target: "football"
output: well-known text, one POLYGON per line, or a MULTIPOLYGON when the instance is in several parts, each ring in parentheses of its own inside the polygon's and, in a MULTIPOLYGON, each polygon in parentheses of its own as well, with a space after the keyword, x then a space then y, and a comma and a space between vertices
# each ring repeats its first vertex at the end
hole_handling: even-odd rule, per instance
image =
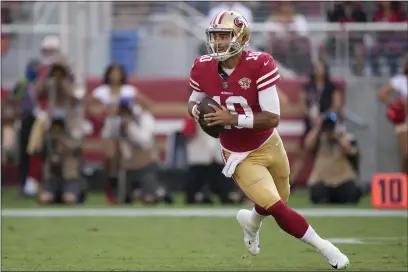
POLYGON ((221 106, 214 100, 208 97, 205 97, 201 102, 198 107, 198 111, 200 112, 199 119, 199 123, 203 131, 207 133, 209 135, 214 138, 219 138, 220 134, 224 130, 224 126, 219 125, 213 126, 207 126, 207 122, 204 121, 204 115, 206 114, 215 112, 215 110, 209 106, 207 105, 213 105, 219 108, 221 108, 221 106))

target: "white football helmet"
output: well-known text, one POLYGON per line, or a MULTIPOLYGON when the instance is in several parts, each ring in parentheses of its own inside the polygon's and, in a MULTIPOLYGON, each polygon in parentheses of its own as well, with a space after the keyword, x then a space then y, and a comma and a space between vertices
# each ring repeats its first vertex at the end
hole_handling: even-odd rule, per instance
POLYGON ((240 14, 234 11, 221 11, 213 17, 208 28, 206 29, 207 41, 207 50, 209 56, 220 61, 224 61, 237 54, 243 50, 249 43, 250 37, 250 28, 247 20, 240 14))

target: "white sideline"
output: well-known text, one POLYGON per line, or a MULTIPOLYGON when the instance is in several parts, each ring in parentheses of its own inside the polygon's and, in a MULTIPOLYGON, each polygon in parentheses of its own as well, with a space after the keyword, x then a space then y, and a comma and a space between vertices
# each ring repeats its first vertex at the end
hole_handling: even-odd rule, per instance
MULTIPOLYGON (((155 209, 107 208, 83 208, 79 207, 75 209, 56 208, 34 209, 2 209, 2 217, 87 217, 166 217, 234 217, 238 209, 174 209, 170 208, 166 209, 155 209)), ((297 209, 297 211, 305 216, 312 217, 398 217, 407 218, 408 214, 406 210, 383 210, 361 209, 340 209, 336 208, 330 209, 312 208, 314 209, 297 209)))

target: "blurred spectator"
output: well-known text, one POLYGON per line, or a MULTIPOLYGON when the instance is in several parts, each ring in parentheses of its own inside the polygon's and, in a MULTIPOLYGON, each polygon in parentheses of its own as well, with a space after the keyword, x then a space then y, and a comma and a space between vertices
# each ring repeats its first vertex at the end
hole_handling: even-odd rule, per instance
MULTIPOLYGON (((408 51, 408 36, 406 32, 388 31, 377 33, 377 44, 370 48, 369 55, 369 61, 371 65, 372 73, 377 76, 381 75, 380 58, 385 56, 388 66, 390 76, 395 76, 398 72, 399 62, 400 56, 404 54, 404 52, 408 51)), ((378 4, 378 9, 375 14, 373 20, 375 22, 382 22, 397 23, 406 22, 407 18, 401 7, 401 2, 393 1, 383 1, 378 4)))
MULTIPOLYGON (((82 128, 83 120, 80 105, 74 91, 70 69, 67 65, 64 58, 59 58, 54 60, 50 67, 47 70, 48 73, 41 78, 37 80, 35 88, 37 98, 39 102, 35 112, 36 118, 30 133, 27 151, 30 156, 35 156, 30 159, 30 179, 27 179, 25 190, 35 193, 39 180, 34 180, 34 174, 39 178, 43 175, 40 170, 43 168, 35 169, 31 164, 40 165, 43 159, 44 149, 48 146, 47 142, 49 138, 50 128, 54 121, 54 116, 64 116, 64 127, 70 137, 80 142, 84 134, 82 128), (35 161, 31 160, 36 157, 35 161), (31 171, 35 171, 32 175, 31 171)), ((47 152, 47 156, 53 153, 47 152)))
POLYGON ((53 65, 57 63, 61 63, 65 66, 68 77, 66 78, 73 82, 74 82, 74 76, 73 72, 70 67, 68 61, 61 51, 62 50, 60 40, 57 36, 46 36, 42 42, 41 47, 41 60, 40 77, 43 78, 47 77, 50 73, 50 69, 53 65))
POLYGON ((132 85, 127 84, 127 76, 124 67, 120 65, 114 64, 110 64, 107 68, 104 74, 103 80, 103 84, 96 88, 92 93, 93 98, 97 100, 103 104, 106 108, 108 114, 113 116, 116 114, 117 106, 118 101, 122 98, 129 98, 134 100, 134 103, 137 103, 144 110, 150 110, 150 101, 132 85))
POLYGON ((185 195, 185 200, 186 204, 196 204, 200 203, 209 204, 213 204, 211 193, 217 194, 222 204, 240 203, 243 199, 236 186, 233 180, 224 176, 222 172, 224 164, 222 158, 218 140, 211 137, 204 133, 196 121, 190 117, 185 117, 184 124, 183 135, 188 139, 187 148, 188 164, 189 162, 188 177, 186 182, 185 195))
POLYGON ((321 119, 318 122, 308 135, 305 142, 306 147, 310 150, 317 148, 315 163, 308 183, 310 198, 314 204, 335 203, 341 204, 352 203, 358 203, 362 195, 362 191, 357 181, 359 166, 359 152, 357 144, 352 135, 336 128, 337 120, 338 122, 337 114, 333 113, 329 113, 321 119))
POLYGON ((338 22, 342 23, 353 22, 365 22, 367 21, 367 17, 365 12, 364 12, 359 4, 351 1, 346 1, 339 3, 335 4, 333 10, 329 10, 327 13, 327 20, 330 22, 338 22))
POLYGON ((309 75, 309 79, 307 83, 304 87, 304 91, 301 93, 301 97, 304 108, 305 118, 305 123, 307 130, 310 130, 319 119, 321 119, 324 114, 328 112, 335 112, 340 114, 342 105, 341 98, 332 80, 328 65, 319 59, 313 66, 312 72, 309 75))
POLYGON ((408 113, 408 55, 406 55, 403 66, 403 73, 400 74, 392 78, 389 84, 381 90, 378 96, 381 102, 388 106, 387 113, 387 117, 395 126, 403 162, 402 167, 402 172, 408 173, 408 125, 405 120, 408 113), (397 98, 395 99, 391 97, 393 93, 397 94, 397 98))
MULTIPOLYGON (((12 19, 10 7, 7 5, 3 3, 1 7, 1 24, 8 24, 12 23, 12 19)), ((8 50, 8 36, 7 34, 2 32, 1 35, 1 54, 2 56, 7 54, 8 50)))
MULTIPOLYGON (((342 33, 328 34, 330 35, 326 43, 326 51, 330 57, 334 57, 341 58, 345 57, 346 51, 347 49, 349 57, 351 68, 354 73, 361 75, 363 72, 364 66, 363 39, 364 33, 350 32, 346 38, 342 33), (337 52, 341 52, 341 56, 335 56, 337 52)), ((334 9, 327 12, 327 21, 337 23, 348 23, 367 22, 367 16, 360 3, 349 1, 345 1, 340 3, 335 4, 334 9)))
POLYGON ((150 112, 142 110, 140 107, 134 105, 132 98, 121 98, 118 103, 118 109, 116 118, 111 118, 106 120, 102 133, 102 138, 110 140, 107 149, 109 164, 110 177, 108 183, 108 190, 111 203, 116 202, 125 201, 127 204, 136 198, 140 198, 143 202, 149 204, 156 203, 161 200, 170 200, 171 197, 161 184, 159 176, 158 154, 153 134, 154 128, 154 118, 150 112), (120 181, 120 171, 124 171, 125 175, 124 180, 120 181), (121 186, 124 181, 125 187, 121 186), (134 192, 138 192, 135 197, 134 192))
POLYGON ((12 22, 12 11, 10 5, 6 4, 3 3, 1 7, 1 23, 4 24, 11 24, 12 22))
POLYGON ((219 12, 224 11, 232 10, 237 12, 243 16, 247 21, 250 25, 253 21, 252 10, 246 5, 247 4, 242 2, 226 1, 220 1, 216 2, 211 2, 212 6, 209 11, 207 18, 208 23, 212 20, 214 16, 218 14, 219 12))
MULTIPOLYGON (((47 127, 48 94, 48 90, 53 88, 51 87, 53 79, 50 75, 50 67, 55 64, 57 65, 63 66, 66 74, 69 74, 64 81, 67 81, 70 86, 73 82, 73 77, 70 68, 61 52, 59 38, 55 36, 46 36, 42 42, 41 49, 42 58, 40 60, 40 65, 38 71, 39 80, 36 80, 34 88, 34 96, 30 97, 27 92, 26 97, 23 96, 23 105, 29 105, 29 103, 34 101, 34 110, 35 122, 31 128, 27 150, 29 155, 28 172, 24 187, 24 194, 33 195, 37 192, 39 182, 42 180, 43 168, 43 146, 42 139, 47 127)), ((19 94, 15 93, 18 99, 19 94)))
POLYGON ((272 14, 268 20, 273 23, 274 27, 270 37, 271 41, 270 50, 274 57, 280 62, 299 73, 307 73, 310 69, 310 42, 307 36, 307 22, 304 16, 297 13, 292 2, 288 1, 280 3, 279 7, 276 13, 272 14))
POLYGON ((395 1, 380 1, 382 2, 378 3, 378 8, 374 16, 373 21, 378 22, 404 22, 406 19, 406 15, 403 10, 401 6, 401 2, 395 1))
MULTIPOLYGON (((52 115, 56 112, 63 112, 67 117, 67 123, 68 130, 72 124, 75 126, 79 118, 77 109, 75 107, 77 103, 77 98, 74 92, 72 79, 70 76, 70 70, 65 61, 65 59, 61 59, 55 60, 48 70, 46 77, 38 80, 35 87, 37 96, 38 99, 46 102, 42 110, 37 107, 36 121, 32 129, 28 146, 28 152, 31 154, 42 151, 43 142, 42 142, 44 133, 50 125, 52 115)), ((71 131, 72 133, 76 133, 76 131, 71 131)))
POLYGON ((51 123, 48 131, 44 136, 45 159, 44 163, 45 167, 45 178, 39 196, 40 203, 45 204, 61 203, 72 204, 83 203, 85 195, 85 184, 81 179, 80 172, 82 144, 82 139, 72 136, 67 126, 67 117, 64 113, 60 112, 51 116, 51 123))
MULTIPOLYGON (((29 155, 27 152, 27 148, 31 131, 36 118, 35 115, 35 111, 37 104, 37 100, 35 90, 35 82, 38 78, 40 63, 38 60, 33 59, 27 65, 25 73, 25 78, 17 82, 13 89, 12 93, 13 99, 17 105, 18 113, 21 119, 21 123, 19 139, 20 160, 19 167, 19 175, 22 192, 28 177, 29 165, 30 160, 29 155)), ((32 181, 28 182, 32 184, 32 181)))
POLYGON ((13 163, 15 160, 15 151, 17 146, 16 143, 16 133, 14 127, 14 122, 17 116, 16 115, 15 108, 12 103, 8 100, 9 92, 2 88, 1 91, 1 141, 2 155, 1 159, 2 165, 13 163))
MULTIPOLYGON (((304 141, 309 133, 316 124, 320 122, 324 115, 329 112, 334 112, 340 114, 342 110, 342 103, 340 95, 333 82, 330 75, 330 71, 326 63, 320 60, 315 63, 312 71, 309 76, 308 82, 304 86, 303 90, 300 94, 300 103, 302 106, 304 117, 305 130, 302 138, 301 139, 301 146, 304 146, 304 141)), ((302 161, 306 159, 308 154, 313 150, 301 149, 302 150, 294 164, 291 172, 292 180, 296 179, 303 163, 302 161)))
MULTIPOLYGON (((110 202, 118 202, 117 198, 118 172, 123 169, 126 173, 127 184, 131 187, 132 191, 140 186, 142 193, 141 199, 148 203, 153 203, 157 201, 162 197, 169 201, 170 196, 165 194, 161 195, 163 191, 158 179, 158 167, 153 140, 153 135, 154 119, 150 112, 150 101, 132 85, 127 84, 127 76, 125 70, 121 65, 112 64, 107 67, 104 75, 103 84, 95 89, 92 93, 93 98, 103 104, 107 114, 102 132, 104 138, 112 139, 108 156, 107 162, 109 174, 109 180, 107 188, 107 200, 110 202), (129 147, 127 154, 122 154, 123 149, 118 150, 114 142, 119 142, 119 145, 129 147), (132 115, 124 114, 129 103, 132 105, 133 109, 132 115), (124 122, 121 121, 121 117, 117 115, 122 113, 124 122), (120 111, 118 105, 123 105, 120 111), (120 158, 116 157, 120 154, 120 158)), ((126 199, 129 203, 133 198, 129 191, 126 199)))

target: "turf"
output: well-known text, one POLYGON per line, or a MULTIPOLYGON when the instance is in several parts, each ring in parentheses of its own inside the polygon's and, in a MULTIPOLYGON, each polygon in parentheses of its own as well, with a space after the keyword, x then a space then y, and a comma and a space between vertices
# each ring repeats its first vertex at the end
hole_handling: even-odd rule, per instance
MULTIPOLYGON (((107 206, 104 201, 104 196, 100 193, 89 193, 85 204, 76 206, 79 208, 103 208, 107 207, 112 208, 135 207, 152 208, 158 207, 175 208, 208 208, 209 206, 202 205, 198 206, 194 205, 189 206, 185 206, 183 202, 184 199, 182 194, 175 194, 175 203, 172 205, 160 204, 152 206, 146 206, 139 203, 135 203, 131 205, 121 205, 107 206)), ((13 189, 2 189, 2 208, 38 208, 42 206, 33 199, 31 199, 16 197, 16 191, 13 189)), ((306 208, 317 207, 315 206, 309 202, 307 192, 303 190, 298 190, 291 194, 289 203, 291 207, 299 207, 306 208)), ((370 200, 370 195, 365 195, 358 205, 319 205, 318 207, 330 207, 353 208, 367 208, 371 207, 370 200)), ((213 197, 215 204, 209 207, 220 208, 228 207, 236 209, 237 205, 227 206, 222 206, 217 202, 218 198, 213 197)), ((58 205, 60 206, 50 206, 48 207, 67 208, 73 208, 71 207, 58 205)))
MULTIPOLYGON (((126 270, 140 271, 153 270, 159 271, 172 270, 230 271, 235 270, 247 271, 262 270, 326 270, 330 268, 323 258, 310 247, 288 236, 279 229, 271 218, 266 221, 261 231, 262 253, 256 257, 248 257, 242 242, 241 231, 233 218, 107 218, 99 217, 77 218, 16 218, 4 217, 2 224, 2 270, 45 271, 77 270, 86 271, 97 270, 101 271, 126 270)), ((352 263, 351 270, 392 271, 407 271, 407 224, 404 218, 330 218, 310 218, 310 222, 323 236, 340 238, 353 237, 361 239, 365 244, 342 244, 338 246, 349 256, 352 263)))
MULTIPOLYGON (((220 217, 66 217, 28 218, 2 217, 2 271, 9 271, 145 271, 149 270, 162 271, 190 270, 211 271, 246 271, 331 270, 327 263, 315 250, 282 232, 272 219, 267 219, 261 231, 262 253, 256 257, 249 256, 242 242, 242 233, 233 217, 224 218, 220 217)), ((353 238, 359 240, 348 244, 337 244, 351 259, 351 270, 392 271, 407 271, 407 225, 406 218, 396 217, 308 217, 309 221, 322 236, 329 238, 353 238)), ((2 209, 22 208, 30 210, 41 208, 35 201, 15 198, 13 191, 7 190, 2 192, 2 209)), ((291 196, 290 205, 297 208, 315 208, 308 201, 305 192, 296 192, 291 196)), ((80 210, 86 208, 106 208, 101 194, 91 194, 86 204, 76 207, 80 210)), ((169 213, 175 212, 173 208, 193 209, 199 206, 185 207, 182 203, 182 196, 178 195, 174 206, 159 205, 160 208, 169 208, 169 213)), ((370 204, 367 196, 356 208, 368 208, 370 204)), ((223 207, 214 204, 214 209, 226 208, 236 210, 240 207, 223 207)), ((135 209, 143 207, 139 204, 124 207, 135 209)), ((54 206, 63 213, 67 206, 54 206)), ((342 206, 341 208, 352 209, 357 206, 342 206)), ((124 208, 120 206, 109 206, 109 209, 124 208)))

